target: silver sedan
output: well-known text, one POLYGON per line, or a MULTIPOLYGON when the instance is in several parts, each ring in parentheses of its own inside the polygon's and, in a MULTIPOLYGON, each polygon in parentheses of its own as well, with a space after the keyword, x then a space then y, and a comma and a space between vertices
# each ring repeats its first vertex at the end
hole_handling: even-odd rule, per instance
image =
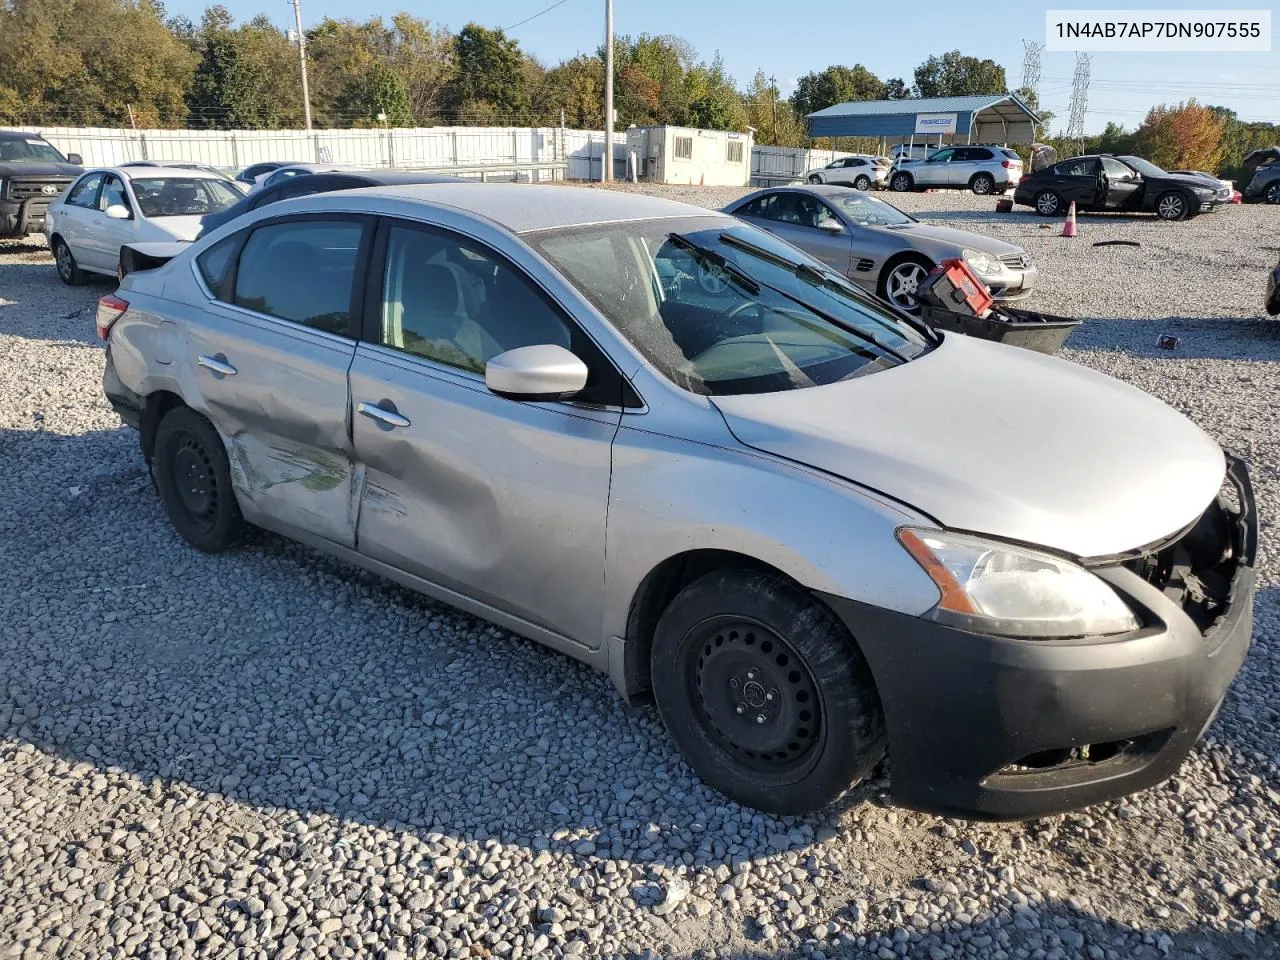
POLYGON ((916 291, 926 275, 943 258, 965 259, 999 301, 1016 301, 1031 294, 1038 274, 1027 252, 1014 244, 969 232, 923 223, 884 201, 858 190, 817 184, 809 187, 781 187, 757 191, 726 207, 724 211, 772 233, 827 264, 864 288, 910 313, 918 310, 916 291))

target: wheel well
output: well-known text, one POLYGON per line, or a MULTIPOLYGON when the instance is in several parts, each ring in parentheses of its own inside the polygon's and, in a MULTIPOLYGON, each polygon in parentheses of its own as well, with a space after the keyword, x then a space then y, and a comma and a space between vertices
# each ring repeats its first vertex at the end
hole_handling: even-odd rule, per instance
POLYGON ((913 251, 904 251, 891 257, 882 265, 877 283, 877 288, 882 291, 886 289, 888 276, 898 265, 908 261, 918 262, 928 270, 937 265, 932 259, 920 253, 913 251))
POLYGON ((995 180, 994 176, 989 172, 980 170, 972 175, 969 182, 971 184, 981 177, 984 177, 991 180, 994 185, 995 180))
POLYGON ((774 567, 753 557, 730 551, 706 549, 685 552, 666 559, 647 574, 638 587, 631 603, 627 624, 625 675, 627 699, 637 699, 650 692, 650 664, 652 644, 658 622, 666 608, 681 590, 712 571, 729 567, 747 569, 787 576, 774 567))
POLYGON ((157 428, 165 414, 175 407, 186 405, 181 397, 169 391, 159 390, 148 395, 139 428, 140 445, 144 456, 149 463, 153 456, 157 428))

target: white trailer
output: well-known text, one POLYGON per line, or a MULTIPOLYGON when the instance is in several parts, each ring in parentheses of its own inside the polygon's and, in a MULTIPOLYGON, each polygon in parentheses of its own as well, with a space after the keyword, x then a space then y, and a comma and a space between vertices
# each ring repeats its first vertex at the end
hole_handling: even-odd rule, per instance
POLYGON ((633 168, 639 179, 649 182, 671 184, 699 184, 709 186, 747 186, 751 174, 752 134, 670 126, 630 127, 627 132, 628 176, 633 168))

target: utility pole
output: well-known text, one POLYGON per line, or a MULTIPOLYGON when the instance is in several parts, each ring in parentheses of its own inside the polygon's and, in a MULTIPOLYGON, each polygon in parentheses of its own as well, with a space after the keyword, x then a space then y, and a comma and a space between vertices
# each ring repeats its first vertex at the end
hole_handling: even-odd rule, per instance
POLYGON ((777 110, 778 92, 775 76, 770 76, 772 112, 772 141, 774 145, 778 145, 777 128, 777 110))
POLYGON ((602 181, 609 182, 613 180, 613 168, 614 98, 613 67, 614 43, 613 18, 613 0, 605 0, 605 113, 604 154, 602 158, 602 181))
POLYGON ((294 10, 298 51, 300 60, 302 95, 306 130, 310 131, 312 127, 311 110, 310 106, 305 47, 305 36, 303 32, 300 8, 300 0, 290 0, 294 10))

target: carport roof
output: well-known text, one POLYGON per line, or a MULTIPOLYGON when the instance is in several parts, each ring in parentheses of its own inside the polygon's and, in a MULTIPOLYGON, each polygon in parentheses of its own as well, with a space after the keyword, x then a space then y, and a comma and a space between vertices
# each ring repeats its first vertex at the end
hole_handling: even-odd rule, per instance
POLYGON ((808 115, 810 136, 909 136, 915 131, 915 117, 919 114, 957 114, 956 133, 963 135, 970 133, 976 114, 983 113, 995 122, 1018 123, 1039 122, 1036 113, 1014 94, 990 94, 986 95, 898 100, 856 101, 837 104, 808 115))

